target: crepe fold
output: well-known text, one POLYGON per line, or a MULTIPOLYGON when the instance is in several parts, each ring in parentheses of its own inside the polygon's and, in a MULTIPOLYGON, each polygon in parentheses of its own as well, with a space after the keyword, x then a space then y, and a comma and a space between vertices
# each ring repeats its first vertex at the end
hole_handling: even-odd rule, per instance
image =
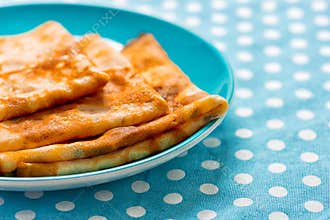
MULTIPOLYGON (((99 137, 83 141, 77 141, 69 143, 52 145, 30 150, 4 153, 0 154, 0 166, 3 171, 7 165, 7 171, 14 170, 17 166, 17 176, 40 176, 63 175, 98 170, 115 166, 142 158, 166 149, 178 143, 193 134, 211 120, 223 116, 227 110, 228 106, 227 102, 222 97, 215 95, 210 95, 196 87, 182 71, 172 62, 153 36, 149 35, 143 35, 133 41, 123 49, 123 53, 130 61, 136 71, 127 73, 131 77, 144 80, 151 86, 159 92, 161 96, 165 99, 170 107, 170 113, 153 121, 148 122, 137 126, 130 126, 111 129, 99 137)), ((103 44, 102 48, 108 47, 103 44)))
POLYGON ((77 51, 73 42, 70 47, 65 43, 59 43, 68 38, 68 43, 71 39, 66 30, 57 24, 52 22, 43 25, 31 32, 17 36, 4 38, 0 39, 0 64, 2 69, 8 69, 8 65, 16 63, 19 67, 14 71, 4 72, 0 70, 0 121, 37 112, 37 111, 65 103, 90 94, 95 93, 98 89, 106 84, 108 80, 108 74, 97 70, 93 66, 85 56, 77 51), (34 63, 29 63, 30 59, 34 59, 34 63), (35 48, 30 45, 40 45, 35 48), (53 39, 58 36, 61 39, 53 39), (53 32, 58 33, 53 36, 53 32), (61 50, 56 53, 55 50, 61 50), (32 42, 29 42, 30 38, 32 42))
MULTIPOLYGON (((166 102, 155 90, 138 78, 132 77, 129 79, 125 77, 125 72, 130 70, 130 66, 126 66, 124 61, 121 62, 122 68, 118 67, 118 59, 127 60, 117 51, 116 56, 121 58, 116 58, 116 68, 112 68, 111 62, 115 59, 109 59, 107 63, 99 69, 106 70, 109 81, 103 88, 100 85, 96 94, 79 99, 72 103, 64 105, 13 120, 8 120, 0 123, 0 152, 11 151, 34 148, 51 144, 67 142, 73 139, 81 139, 99 135, 112 128, 126 126, 135 125, 152 120, 168 113, 168 106, 166 102)), ((102 39, 94 35, 89 41, 79 46, 81 51, 87 48, 88 44, 92 44, 102 39)), ((90 62, 101 62, 97 57, 90 62)), ((86 52, 87 58, 90 54, 86 52)))

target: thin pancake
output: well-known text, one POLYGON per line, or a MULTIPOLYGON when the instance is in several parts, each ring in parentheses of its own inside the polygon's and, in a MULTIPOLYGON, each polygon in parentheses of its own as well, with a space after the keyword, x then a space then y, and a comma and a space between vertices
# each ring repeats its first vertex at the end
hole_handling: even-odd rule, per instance
MULTIPOLYGON (((110 82, 94 96, 83 98, 71 104, 69 104, 45 111, 36 113, 30 116, 4 122, 0 123, 0 152, 9 151, 14 151, 23 149, 34 148, 55 143, 59 143, 73 139, 85 138, 101 134, 112 128, 124 126, 135 125, 152 120, 167 113, 168 111, 168 106, 165 100, 159 96, 159 94, 139 79, 133 78, 128 80, 124 77, 122 72, 112 71, 109 70, 110 82)), ((88 42, 91 43, 99 38, 93 38, 88 42)), ((126 71, 128 69, 124 66, 122 69, 126 71)), ((116 56, 122 56, 119 52, 116 56)), ((112 59, 107 62, 111 63, 112 59)))
POLYGON ((161 46, 151 34, 143 34, 123 48, 122 52, 130 61, 135 69, 135 73, 145 79, 149 85, 151 85, 169 103, 171 109, 175 109, 183 105, 188 104, 202 97, 207 96, 207 93, 201 90, 193 84, 190 80, 182 71, 182 70, 171 61, 166 53, 161 46))
POLYGON ((86 57, 81 54, 74 54, 70 52, 69 53, 55 57, 41 63, 34 67, 0 75, 0 121, 33 113, 39 110, 47 108, 67 102, 96 92, 101 87, 107 83, 108 79, 108 75, 102 72, 96 71, 86 57))
POLYGON ((55 54, 60 52, 70 47, 74 44, 74 39, 72 35, 64 28, 58 23, 51 21, 49 21, 30 31, 22 34, 4 37, 0 37, 0 74, 16 71, 31 67, 42 62, 55 54))
POLYGON ((128 146, 152 137, 193 119, 203 116, 213 109, 221 109, 223 113, 227 107, 223 99, 218 96, 207 96, 187 105, 184 106, 167 115, 153 121, 137 126, 120 127, 109 130, 101 136, 95 139, 83 141, 79 141, 65 144, 56 144, 37 148, 18 151, 0 153, 0 172, 6 173, 14 171, 16 169, 19 162, 51 162, 81 159, 108 153, 123 147, 128 146))
POLYGON ((95 171, 121 165, 122 164, 141 159, 166 149, 178 143, 196 132, 208 122, 218 116, 223 110, 221 107, 219 112, 217 108, 203 116, 176 127, 168 131, 141 142, 114 152, 91 158, 68 161, 49 163, 25 163, 23 162, 19 164, 16 172, 17 176, 26 177, 49 176, 64 175, 87 172, 95 171))

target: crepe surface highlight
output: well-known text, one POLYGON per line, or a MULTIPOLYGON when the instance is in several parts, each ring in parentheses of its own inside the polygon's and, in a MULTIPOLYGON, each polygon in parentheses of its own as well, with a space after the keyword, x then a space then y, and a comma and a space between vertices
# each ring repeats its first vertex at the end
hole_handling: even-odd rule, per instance
POLYGON ((74 44, 74 39, 72 35, 62 26, 58 23, 53 21, 49 21, 28 32, 22 34, 2 37, 0 37, 0 75, 6 73, 24 69, 29 68, 37 64, 41 63, 51 57, 61 52, 74 44))
MULTIPOLYGON (((110 130, 100 137, 92 140, 61 145, 54 145, 31 150, 25 158, 21 157, 21 161, 40 162, 52 162, 56 156, 60 160, 83 158, 94 156, 97 154, 107 154, 103 156, 94 157, 89 159, 84 159, 54 163, 20 163, 19 168, 18 175, 30 175, 34 176, 53 175, 62 175, 66 174, 90 171, 110 167, 131 161, 125 154, 129 152, 134 155, 139 155, 139 146, 143 146, 142 149, 147 149, 145 156, 158 152, 157 147, 153 147, 154 143, 159 142, 163 149, 167 148, 181 141, 195 132, 213 118, 220 117, 226 112, 228 105, 224 99, 218 96, 211 96, 195 87, 190 81, 174 63, 172 63, 156 41, 151 35, 147 35, 150 44, 140 44, 141 40, 145 40, 143 36, 134 41, 128 47, 136 49, 137 44, 139 48, 139 54, 125 48, 123 54, 131 53, 130 59, 140 55, 152 63, 155 58, 149 51, 143 47, 147 46, 153 51, 156 49, 164 55, 160 58, 164 61, 161 65, 167 76, 174 75, 175 79, 185 78, 185 83, 172 81, 169 85, 164 81, 164 87, 158 82, 163 92, 163 97, 171 103, 171 113, 156 120, 136 127, 132 126, 117 128, 110 130), (183 135, 178 133, 178 126, 187 132, 183 135), (170 136, 173 140, 168 142, 164 141, 170 136), (115 150, 121 147, 126 147, 111 153, 106 153, 115 150), (146 145, 151 143, 150 148, 146 145), (42 155, 49 155, 53 155, 49 157, 42 155), (57 152, 56 149, 62 149, 57 152)), ((10 161, 6 164, 14 164, 15 169, 19 161, 17 159, 18 155, 12 155, 8 154, 3 154, 3 159, 0 164, 5 165, 4 161, 10 161)), ((160 72, 154 71, 154 77, 163 76, 164 72, 160 72)), ((148 71, 148 65, 143 68, 136 68, 142 71, 148 71)), ((142 77, 146 74, 136 71, 136 75, 142 77)), ((152 70, 158 69, 158 66, 151 66, 152 70)))
MULTIPOLYGON (((135 78, 127 79, 121 71, 114 71, 110 68, 108 72, 110 79, 106 86, 95 95, 83 98, 72 103, 37 113, 26 117, 5 121, 0 123, 0 152, 9 151, 14 151, 23 149, 34 148, 55 143, 59 143, 74 139, 79 139, 99 135, 112 128, 139 124, 160 117, 168 112, 168 106, 165 100, 159 96, 159 94, 139 79, 135 78)), ((93 38, 88 42, 91 43, 99 38, 93 38)), ((125 71, 131 67, 124 66, 125 71)), ((118 51, 116 56, 122 56, 118 51)), ((109 59, 109 63, 113 62, 109 59)))

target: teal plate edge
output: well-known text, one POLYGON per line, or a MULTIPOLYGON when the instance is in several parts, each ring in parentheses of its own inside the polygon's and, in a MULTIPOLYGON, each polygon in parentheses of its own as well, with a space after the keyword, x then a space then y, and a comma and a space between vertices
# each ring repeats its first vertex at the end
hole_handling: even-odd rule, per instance
MULTIPOLYGON (((222 96, 231 104, 234 92, 234 77, 232 69, 225 56, 218 51, 214 46, 196 34, 178 25, 162 20, 159 18, 127 10, 108 7, 85 4, 50 3, 33 3, 29 4, 11 5, 8 6, 0 7, 0 18, 3 18, 8 13, 21 10, 31 10, 29 11, 39 10, 50 11, 45 8, 55 8, 59 10, 64 9, 71 9, 84 11, 88 9, 106 11, 112 11, 117 13, 118 15, 131 17, 138 17, 145 21, 152 21, 152 24, 157 23, 160 25, 151 27, 158 29, 166 27, 167 30, 175 30, 184 35, 184 39, 189 38, 195 42, 197 42, 198 47, 202 48, 212 55, 222 68, 221 72, 224 82, 221 82, 216 89, 209 90, 195 81, 179 60, 173 57, 173 52, 169 51, 164 41, 160 39, 159 32, 157 36, 157 31, 152 30, 150 31, 141 29, 143 30, 139 32, 150 32, 154 34, 168 53, 170 57, 175 61, 192 80, 195 83, 202 89, 214 94, 218 94, 222 96)), ((27 177, 0 177, 0 183, 13 182, 35 182, 55 180, 66 180, 79 178, 96 176, 102 174, 109 173, 113 173, 131 168, 140 166, 165 157, 173 152, 178 151, 190 143, 189 149, 198 143, 216 128, 222 121, 225 116, 223 117, 212 121, 190 137, 176 145, 166 150, 159 153, 140 160, 119 166, 102 170, 77 174, 60 176, 40 177, 35 177, 31 178, 27 177)), ((27 190, 25 187, 16 189, 12 187, 8 188, 0 186, 0 190, 11 190, 16 191, 27 190)), ((28 29, 21 29, 18 31, 14 29, 10 29, 9 34, 15 34, 26 31, 33 27, 28 27, 28 29)), ((130 38, 136 37, 136 33, 125 40, 109 37, 110 38, 125 44, 130 38)), ((41 190, 51 190, 75 188, 80 186, 68 187, 58 187, 41 190)), ((129 173, 121 178, 127 177, 139 173, 139 171, 134 173, 129 173)), ((176 42, 176 48, 180 50, 180 42, 176 42)), ((158 164, 151 166, 153 167, 161 164, 167 161, 165 158, 164 161, 158 164)), ((7 35, 8 33, 3 33, 4 29, 2 28, 1 35, 7 35)), ((99 183, 91 183, 90 185, 101 184, 99 183)), ((3 23, 0 23, 0 27, 3 27, 3 23)), ((99 33, 104 37, 104 33, 99 33)), ((62 19, 56 19, 57 21, 62 19)), ((88 184, 84 184, 86 187, 88 184)))

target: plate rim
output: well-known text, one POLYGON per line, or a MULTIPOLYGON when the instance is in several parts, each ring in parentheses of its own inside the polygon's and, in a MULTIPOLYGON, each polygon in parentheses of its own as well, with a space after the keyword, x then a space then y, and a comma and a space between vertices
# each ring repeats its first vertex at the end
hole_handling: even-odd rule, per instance
MULTIPOLYGON (((227 112, 223 116, 210 122, 196 132, 191 136, 170 148, 148 157, 142 159, 118 166, 101 170, 81 173, 58 176, 36 177, 0 177, 0 182, 30 182, 51 181, 70 180, 78 178, 84 178, 92 176, 95 176, 107 173, 116 172, 145 164, 166 156, 166 155, 176 151, 193 141, 196 143, 191 146, 192 147, 197 144, 219 125, 226 116, 227 112)), ((214 47, 213 44, 196 33, 180 25, 170 22, 159 17, 134 11, 126 8, 124 8, 84 2, 77 3, 55 2, 33 2, 29 3, 22 3, 24 4, 11 3, 0 6, 0 10, 3 8, 30 7, 37 6, 52 6, 88 7, 104 9, 108 9, 119 10, 129 14, 146 17, 150 19, 154 19, 159 22, 164 23, 178 29, 180 29, 196 38, 201 42, 209 49, 210 49, 217 58, 223 62, 227 69, 229 81, 228 88, 227 97, 222 97, 228 101, 230 108, 234 96, 235 80, 232 67, 227 58, 227 56, 214 47)))

